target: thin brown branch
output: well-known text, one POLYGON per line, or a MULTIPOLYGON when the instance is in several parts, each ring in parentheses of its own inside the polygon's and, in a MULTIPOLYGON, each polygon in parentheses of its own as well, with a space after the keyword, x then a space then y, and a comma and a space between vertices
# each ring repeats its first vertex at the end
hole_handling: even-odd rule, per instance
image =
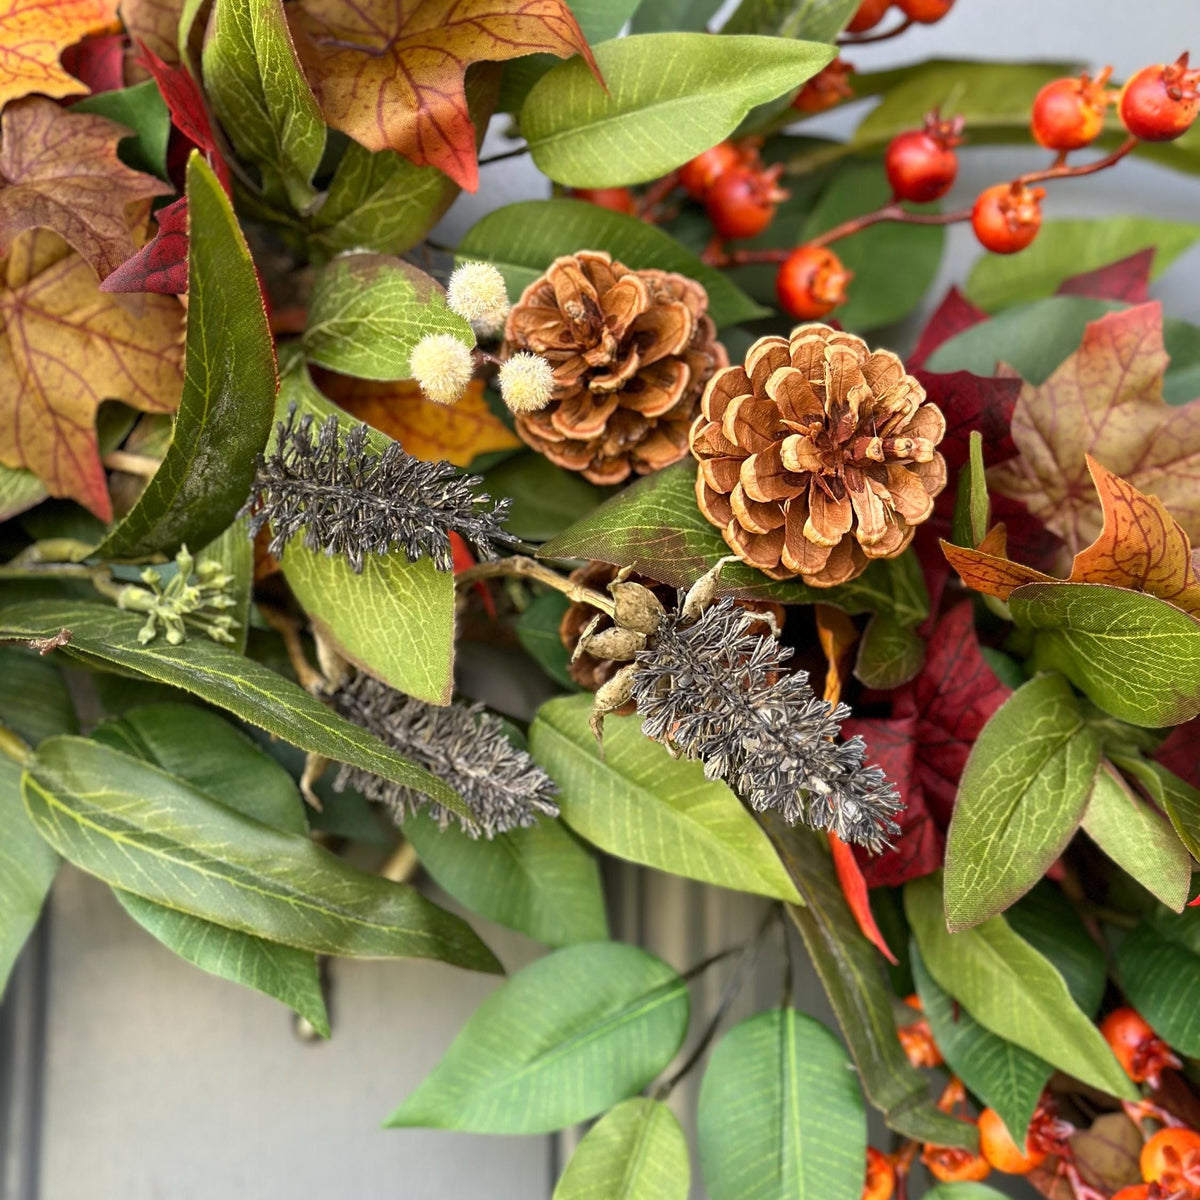
POLYGON ((456 586, 462 588, 484 579, 500 577, 516 577, 532 579, 560 592, 573 601, 585 603, 600 610, 610 617, 615 614, 612 599, 597 591, 579 584, 559 574, 551 568, 534 559, 523 556, 512 556, 506 558, 478 563, 457 573, 455 579, 456 586))

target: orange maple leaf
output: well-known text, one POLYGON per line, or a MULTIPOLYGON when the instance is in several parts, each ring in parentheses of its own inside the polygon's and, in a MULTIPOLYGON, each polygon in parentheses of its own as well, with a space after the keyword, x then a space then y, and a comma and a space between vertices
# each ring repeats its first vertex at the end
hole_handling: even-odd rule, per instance
POLYGON ((506 60, 542 51, 564 58, 580 52, 599 78, 594 58, 572 13, 563 0, 302 0, 288 10, 297 52, 327 122, 371 150, 394 149, 418 165, 435 165, 468 191, 475 191, 478 181, 475 134, 462 82, 465 69, 474 62, 506 60))
POLYGON ((177 407, 182 388, 183 308, 173 296, 146 295, 135 318, 117 298, 100 292, 95 272, 60 237, 46 230, 37 230, 17 236, 0 278, 0 464, 33 470, 52 495, 74 498, 103 520, 111 520, 112 508, 96 438, 95 415, 101 401, 112 398, 144 411, 167 412, 177 407))
POLYGON ((1156 495, 1188 534, 1200 541, 1200 399, 1176 408, 1166 404, 1161 388, 1168 360, 1163 344, 1161 306, 1154 302, 1107 315, 1088 325, 1080 346, 1041 386, 1024 384, 1012 417, 1012 435, 1020 454, 989 469, 987 482, 995 493, 1023 501, 1039 520, 1066 543, 1066 553, 1075 554, 1097 536, 1102 514, 1094 505, 1086 458, 1090 454, 1142 493, 1156 495))
POLYGON ((464 468, 477 456, 487 452, 520 448, 522 443, 489 408, 484 397, 484 383, 473 379, 463 398, 452 406, 438 405, 426 399, 414 381, 382 382, 357 379, 317 368, 312 372, 321 389, 344 410, 399 442, 407 453, 428 461, 445 460, 464 468))
MULTIPOLYGON (((1087 455, 1086 464, 1100 499, 1103 525, 1095 541, 1075 555, 1068 583, 1100 583, 1150 594, 1200 618, 1200 557, 1194 554, 1187 534, 1158 498, 1144 494, 1087 455)), ((968 587, 1006 601, 1014 589, 1031 582, 1063 582, 1007 559, 1003 526, 992 529, 977 550, 941 543, 946 557, 968 587)))
POLYGON ((34 227, 50 228, 63 238, 104 278, 138 250, 125 213, 129 204, 172 192, 170 185, 126 166, 117 156, 118 141, 129 133, 124 127, 101 116, 72 112, 43 97, 29 97, 8 106, 0 117, 0 254, 5 253, 15 235, 34 227))
POLYGON ((88 87, 63 69, 59 61, 60 52, 88 35, 116 27, 115 0, 0 0, 0 107, 33 91, 57 98, 89 92, 88 87))

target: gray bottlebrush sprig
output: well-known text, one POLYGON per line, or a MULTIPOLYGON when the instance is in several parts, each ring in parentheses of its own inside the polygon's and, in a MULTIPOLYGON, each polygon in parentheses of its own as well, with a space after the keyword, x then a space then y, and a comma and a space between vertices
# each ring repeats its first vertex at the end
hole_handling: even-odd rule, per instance
POLYGON ((248 517, 252 538, 269 522, 271 529, 270 552, 279 556, 291 539, 302 531, 305 548, 345 557, 354 571, 360 574, 366 557, 401 549, 411 562, 428 555, 440 571, 452 570, 453 562, 449 533, 458 533, 482 558, 491 558, 515 540, 501 528, 510 502, 473 492, 481 477, 460 475, 450 462, 425 462, 406 453, 398 443, 393 442, 380 454, 368 447, 368 427, 358 422, 340 437, 338 416, 330 414, 314 435, 312 415, 306 414, 297 421, 295 405, 278 425, 274 450, 258 459, 252 491, 241 515, 248 517))
POLYGON ((790 823, 802 821, 879 852, 900 830, 894 818, 903 803, 880 769, 864 765, 865 744, 860 736, 840 741, 840 724, 851 712, 845 704, 833 706, 813 695, 806 672, 785 667, 793 652, 772 637, 748 632, 762 618, 724 597, 690 621, 678 614, 665 615, 645 648, 635 655, 631 689, 646 734, 680 755, 701 761, 708 779, 722 779, 756 811, 776 810, 790 823))
POLYGON ((507 738, 503 722, 476 703, 437 707, 409 697, 361 672, 334 695, 337 708, 344 716, 374 733, 391 747, 454 787, 474 814, 471 821, 422 795, 355 767, 343 764, 333 786, 338 790, 351 785, 369 799, 383 804, 397 821, 425 806, 444 831, 452 818, 471 836, 490 839, 498 834, 533 825, 539 815, 558 816, 555 783, 530 757, 507 738))

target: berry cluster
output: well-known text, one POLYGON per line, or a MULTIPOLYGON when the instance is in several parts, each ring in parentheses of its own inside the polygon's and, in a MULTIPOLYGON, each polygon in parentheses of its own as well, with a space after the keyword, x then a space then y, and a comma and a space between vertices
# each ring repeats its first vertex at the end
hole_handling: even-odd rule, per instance
POLYGON ((913 23, 932 24, 944 18, 953 6, 954 0, 863 0, 845 30, 850 34, 864 34, 878 26, 892 8, 898 9, 903 16, 903 28, 913 23))

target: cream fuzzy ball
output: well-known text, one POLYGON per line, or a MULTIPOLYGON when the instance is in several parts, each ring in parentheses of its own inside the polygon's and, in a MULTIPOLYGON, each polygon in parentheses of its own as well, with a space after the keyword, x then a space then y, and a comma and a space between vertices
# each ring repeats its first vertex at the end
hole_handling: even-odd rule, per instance
POLYGON ((528 352, 518 352, 501 365, 498 374, 498 384, 501 395, 508 408, 515 413, 526 413, 540 410, 550 403, 553 397, 554 379, 551 365, 544 357, 528 352))
POLYGON ((447 286, 447 304, 454 312, 483 329, 495 329, 503 324, 510 307, 504 278, 494 265, 483 262, 469 262, 461 265, 452 273, 447 286))
POLYGON ((410 367, 412 375, 427 398, 437 403, 451 405, 462 398, 473 375, 475 366, 471 349, 451 334, 431 334, 421 339, 413 349, 410 356, 410 367))

